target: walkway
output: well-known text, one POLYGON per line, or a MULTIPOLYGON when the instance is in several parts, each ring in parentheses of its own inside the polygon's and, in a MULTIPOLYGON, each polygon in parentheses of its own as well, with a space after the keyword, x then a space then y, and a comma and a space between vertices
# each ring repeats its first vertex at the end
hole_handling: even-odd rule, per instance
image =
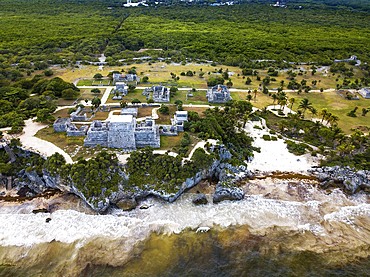
POLYGON ((47 157, 57 152, 62 155, 65 159, 67 163, 73 163, 72 158, 63 150, 52 143, 38 138, 34 135, 40 130, 48 126, 47 125, 35 122, 31 119, 25 120, 25 125, 23 133, 19 137, 20 140, 24 148, 38 153, 43 156, 47 157))

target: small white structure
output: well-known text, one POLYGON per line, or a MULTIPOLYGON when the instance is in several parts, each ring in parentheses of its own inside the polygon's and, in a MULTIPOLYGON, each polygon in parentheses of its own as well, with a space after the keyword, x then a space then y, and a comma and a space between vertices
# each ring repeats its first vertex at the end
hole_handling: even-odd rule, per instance
POLYGON ((132 3, 131 0, 127 0, 127 3, 122 5, 124 6, 122 7, 132 7, 145 6, 149 6, 146 2, 145 0, 143 1, 138 2, 136 3, 132 3))
POLYGON ((179 131, 184 131, 184 122, 188 121, 188 111, 176 111, 174 117, 171 122, 173 126, 176 126, 176 130, 179 131))
POLYGON ((211 229, 208 227, 199 227, 198 229, 197 227, 196 233, 202 232, 201 233, 207 232, 211 229))
POLYGON ((362 88, 361 91, 360 89, 358 93, 364 98, 366 99, 370 99, 370 87, 365 87, 367 88, 362 88))

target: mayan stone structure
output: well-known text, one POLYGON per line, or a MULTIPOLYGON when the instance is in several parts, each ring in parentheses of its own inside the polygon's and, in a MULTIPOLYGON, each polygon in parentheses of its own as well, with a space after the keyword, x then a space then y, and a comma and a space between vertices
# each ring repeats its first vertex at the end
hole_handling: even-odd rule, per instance
POLYGON ((208 90, 206 95, 209 103, 225 103, 230 100, 232 100, 230 93, 228 89, 225 85, 216 85, 208 90))
POLYGON ((160 148, 160 140, 159 129, 155 122, 151 117, 147 117, 144 121, 136 122, 137 109, 133 108, 128 108, 123 110, 122 108, 121 115, 111 115, 106 122, 94 121, 91 125, 87 133, 84 144, 86 146, 95 146, 100 145, 104 147, 119 148, 127 151, 131 151, 137 148, 145 147, 149 146, 155 148, 160 148))
POLYGON ((150 147, 155 148, 159 148, 160 146, 160 137, 159 130, 158 126, 156 126, 155 122, 152 118, 148 117, 147 116, 146 120, 138 124, 137 125, 135 129, 135 135, 136 147, 140 148, 149 146, 150 147))
POLYGON ((87 130, 87 135, 84 141, 84 146, 95 146, 100 145, 104 147, 108 147, 108 123, 99 121, 93 121, 88 131, 87 130))
POLYGON ((108 124, 108 140, 107 145, 111 148, 121 148, 127 150, 136 150, 135 135, 135 128, 136 122, 135 118, 131 115, 113 115, 109 117, 110 122, 108 124))

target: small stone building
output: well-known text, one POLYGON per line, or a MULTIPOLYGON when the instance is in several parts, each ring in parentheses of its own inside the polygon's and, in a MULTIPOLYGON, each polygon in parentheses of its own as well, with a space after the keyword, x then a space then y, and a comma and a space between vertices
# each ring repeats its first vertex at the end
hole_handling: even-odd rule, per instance
POLYGON ((367 88, 363 88, 359 90, 359 94, 364 98, 366 99, 370 99, 370 87, 365 87, 367 88))
POLYGON ((230 100, 232 100, 230 93, 226 85, 217 85, 213 87, 208 89, 206 96, 208 100, 209 103, 225 103, 230 100))
POLYGON ((113 79, 113 83, 116 84, 118 82, 135 82, 137 84, 139 81, 140 83, 140 77, 135 74, 128 74, 124 75, 120 73, 113 73, 112 77, 113 79))
POLYGON ((84 125, 79 128, 77 128, 72 122, 67 128, 67 136, 85 136, 87 132, 88 128, 88 126, 84 125))
POLYGON ((152 97, 155 103, 156 102, 169 102, 170 100, 170 92, 168 88, 164 86, 153 86, 152 88, 153 92, 152 93, 152 97))
POLYGON ((71 113, 70 116, 71 121, 87 121, 88 119, 86 114, 83 109, 79 106, 76 111, 71 113))
POLYGON ((53 124, 53 128, 55 132, 66 132, 67 130, 67 125, 71 123, 71 119, 69 118, 57 118, 53 124))
POLYGON ((177 131, 181 131, 180 132, 184 131, 184 122, 188 121, 188 112, 186 111, 176 111, 174 117, 171 121, 172 121, 172 125, 176 127, 177 131))
POLYGON ((134 115, 132 116, 137 117, 138 113, 138 108, 122 108, 121 112, 119 113, 122 115, 134 115))

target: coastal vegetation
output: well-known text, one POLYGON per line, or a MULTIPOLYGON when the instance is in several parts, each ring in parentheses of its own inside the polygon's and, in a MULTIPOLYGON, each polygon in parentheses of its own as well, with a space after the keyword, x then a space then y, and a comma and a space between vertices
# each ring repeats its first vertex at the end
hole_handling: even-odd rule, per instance
MULTIPOLYGON (((308 152, 325 155, 324 165, 341 164, 360 168, 369 165, 369 142, 367 114, 370 108, 366 100, 353 100, 350 91, 341 93, 337 90, 356 90, 370 84, 370 35, 367 24, 370 18, 365 4, 333 6, 331 1, 301 3, 302 8, 276 9, 261 1, 225 7, 212 7, 205 5, 191 5, 185 9, 182 5, 127 9, 113 1, 60 1, 38 0, 31 3, 21 0, 1 2, 0 21, 2 28, 0 47, 0 128, 11 127, 10 134, 21 133, 25 119, 36 117, 37 121, 51 123, 56 116, 66 112, 54 113, 58 105, 74 105, 83 100, 99 108, 104 85, 111 84, 112 72, 137 73, 148 86, 163 83, 171 88, 171 105, 160 106, 158 123, 168 123, 175 110, 187 109, 186 104, 207 104, 204 88, 218 84, 240 89, 232 92, 233 101, 199 113, 189 110, 190 121, 185 124, 185 133, 176 140, 167 139, 166 149, 176 149, 180 156, 156 155, 149 149, 131 153, 126 172, 130 177, 127 182, 112 153, 102 152, 95 157, 98 161, 81 158, 73 165, 65 165, 61 156, 53 156, 46 160, 33 158, 18 165, 9 165, 6 156, 1 156, 1 169, 6 174, 13 174, 21 167, 41 173, 43 167, 72 183, 88 198, 113 193, 120 184, 130 189, 147 185, 170 192, 176 191, 184 180, 210 165, 219 153, 207 154, 208 148, 196 150, 189 161, 183 163, 183 157, 188 155, 191 144, 197 140, 216 139, 232 154, 231 164, 238 165, 249 159, 255 149, 251 145, 252 140, 244 130, 245 123, 252 117, 263 117, 275 134, 265 135, 264 140, 274 140, 283 136, 292 139, 287 141, 288 150, 298 155, 308 152), (276 116, 264 110, 251 117, 252 105, 262 109, 269 105, 279 105, 276 116), (102 89, 93 88, 80 91, 71 81, 84 85, 100 84, 102 89), (105 54, 107 64, 99 73, 94 65, 105 54), (334 63, 334 59, 348 59, 350 55, 356 55, 361 63, 356 60, 334 63), (285 106, 297 112, 282 118, 285 106), (188 92, 181 91, 181 87, 190 88, 188 92), (15 18, 18 25, 14 29, 15 18)), ((77 149, 82 147, 82 139, 69 139, 45 129, 38 134, 60 146, 66 147, 75 142, 77 149)), ((128 95, 121 102, 109 99, 107 103, 116 103, 121 105, 147 103, 141 90, 130 84, 128 95)), ((105 119, 109 112, 97 114, 93 119, 105 119)))

